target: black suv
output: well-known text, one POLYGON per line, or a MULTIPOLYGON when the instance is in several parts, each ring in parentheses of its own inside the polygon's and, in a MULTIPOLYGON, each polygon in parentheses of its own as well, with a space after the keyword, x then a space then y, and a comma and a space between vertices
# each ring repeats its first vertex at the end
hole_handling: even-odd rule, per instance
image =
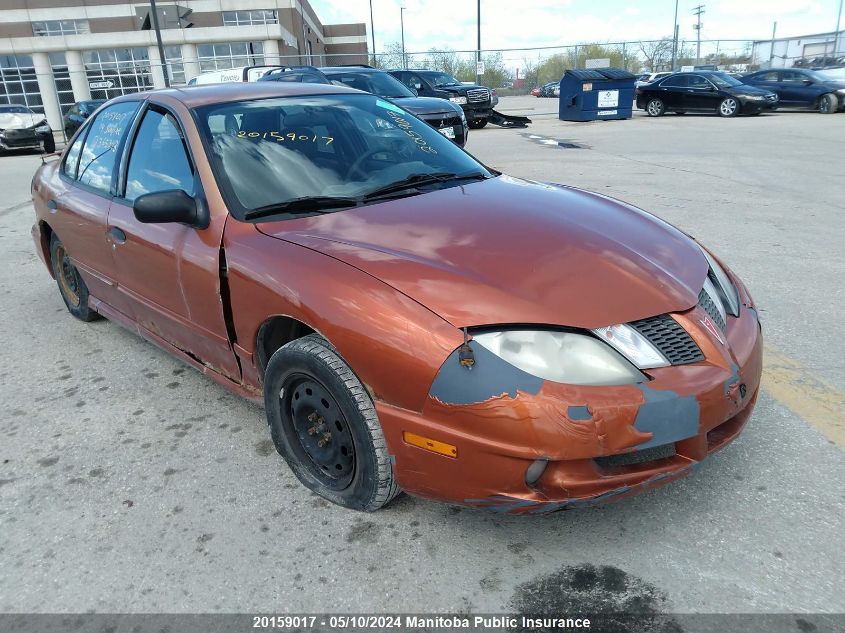
POLYGON ((447 99, 451 102, 462 106, 471 129, 479 129, 484 127, 493 114, 493 109, 498 102, 496 91, 489 88, 473 84, 463 84, 450 74, 441 71, 423 70, 393 70, 388 71, 407 87, 416 91, 420 96, 447 99))
POLYGON ((388 73, 368 66, 339 66, 337 67, 292 67, 272 71, 261 77, 258 81, 288 81, 312 83, 331 83, 347 86, 377 95, 396 104, 432 126, 458 145, 464 147, 468 137, 469 126, 460 106, 438 99, 420 97, 388 73))

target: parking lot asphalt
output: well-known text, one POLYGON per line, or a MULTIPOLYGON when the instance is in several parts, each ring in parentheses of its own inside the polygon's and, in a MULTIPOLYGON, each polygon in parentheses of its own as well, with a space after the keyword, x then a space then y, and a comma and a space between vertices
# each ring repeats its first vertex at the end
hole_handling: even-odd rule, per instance
POLYGON ((539 518, 505 517, 402 496, 377 514, 360 514, 330 505, 301 486, 272 448, 261 409, 236 397, 140 338, 106 321, 84 324, 68 316, 53 282, 35 254, 30 234, 29 180, 41 159, 31 155, 0 156, 0 324, 4 337, 0 385, 0 611, 7 612, 369 612, 452 611, 483 613, 515 609, 528 598, 551 611, 574 604, 585 611, 632 600, 666 612, 844 612, 845 514, 843 283, 845 276, 845 183, 842 164, 845 116, 790 112, 735 119, 691 115, 586 123, 558 122, 553 99, 502 98, 500 111, 528 114, 535 122, 525 130, 489 128, 471 132, 467 149, 489 165, 520 177, 568 184, 602 192, 655 213, 711 246, 744 279, 759 305, 767 347, 764 390, 744 435, 683 481, 612 505, 539 518), (610 567, 616 581, 556 590, 590 565, 610 567))

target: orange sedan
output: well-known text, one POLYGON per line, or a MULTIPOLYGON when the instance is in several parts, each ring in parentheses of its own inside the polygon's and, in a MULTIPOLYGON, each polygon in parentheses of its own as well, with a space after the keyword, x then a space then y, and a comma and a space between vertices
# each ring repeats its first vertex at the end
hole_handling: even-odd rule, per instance
POLYGON ((483 165, 408 112, 373 95, 334 85, 264 83, 201 86, 128 95, 104 104, 78 131, 61 157, 39 168, 33 182, 35 244, 72 315, 87 322, 103 315, 152 341, 229 389, 264 404, 274 446, 304 485, 338 505, 375 511, 402 490, 415 495, 503 512, 544 513, 619 499, 681 477, 738 435, 753 410, 760 380, 762 339, 754 303, 740 279, 693 239, 647 213, 602 195, 505 176, 483 165))

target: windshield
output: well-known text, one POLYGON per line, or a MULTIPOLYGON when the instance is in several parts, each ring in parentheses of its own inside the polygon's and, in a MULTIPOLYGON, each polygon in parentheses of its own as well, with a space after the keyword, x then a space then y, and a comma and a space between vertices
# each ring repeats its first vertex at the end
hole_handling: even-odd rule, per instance
POLYGON ((7 114, 33 114, 35 113, 25 106, 0 105, 0 113, 7 114))
POLYGON ((372 95, 340 94, 277 98, 211 105, 196 109, 195 114, 208 148, 212 167, 234 216, 242 220, 256 217, 268 208, 287 204, 292 208, 282 211, 292 217, 291 209, 299 212, 297 217, 332 205, 334 210, 363 203, 364 199, 404 181, 412 183, 389 193, 393 198, 422 192, 417 187, 441 187, 462 184, 461 178, 485 178, 493 175, 479 163, 431 127, 389 102, 372 95), (308 208, 308 199, 313 199, 315 204, 308 208))
POLYGON ((349 71, 341 73, 326 73, 331 81, 337 85, 343 85, 387 98, 400 98, 417 96, 406 86, 391 75, 383 72, 356 72, 349 71))
POLYGON ((733 87, 735 86, 742 85, 742 82, 731 76, 724 73, 712 73, 705 76, 719 88, 733 87))
POLYGON ((437 87, 461 85, 461 83, 453 76, 447 73, 438 72, 436 73, 426 73, 424 76, 437 87))

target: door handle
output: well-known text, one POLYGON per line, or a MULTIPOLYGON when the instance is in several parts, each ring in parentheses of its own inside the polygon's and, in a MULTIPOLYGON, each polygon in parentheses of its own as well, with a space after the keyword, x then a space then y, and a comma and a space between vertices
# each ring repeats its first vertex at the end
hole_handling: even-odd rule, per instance
POLYGON ((124 231, 119 228, 115 227, 110 227, 109 234, 115 242, 121 244, 125 243, 126 239, 126 235, 124 231))

